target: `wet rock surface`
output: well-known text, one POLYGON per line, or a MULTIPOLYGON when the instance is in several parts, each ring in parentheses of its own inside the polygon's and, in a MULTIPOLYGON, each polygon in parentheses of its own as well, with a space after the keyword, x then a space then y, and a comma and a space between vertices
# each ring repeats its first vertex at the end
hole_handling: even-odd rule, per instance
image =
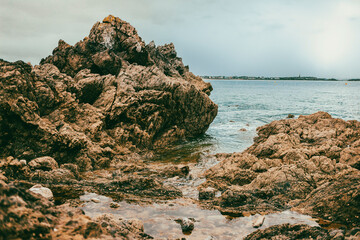
POLYGON ((86 239, 90 238, 105 239, 121 238, 146 239, 152 238, 144 233, 141 227, 141 223, 128 221, 116 220, 109 216, 100 216, 93 220, 89 217, 84 215, 83 211, 71 207, 67 205, 56 206, 45 198, 38 194, 33 193, 22 186, 18 185, 10 184, 0 181, 0 211, 1 215, 0 224, 0 239, 86 239))
POLYGON ((181 228, 183 233, 187 235, 190 235, 194 229, 195 225, 194 224, 196 220, 192 218, 177 218, 179 219, 175 219, 174 221, 180 224, 181 228))
POLYGON ((35 185, 28 190, 34 193, 38 194, 45 198, 49 200, 53 200, 53 195, 52 191, 48 188, 44 187, 39 184, 35 185))

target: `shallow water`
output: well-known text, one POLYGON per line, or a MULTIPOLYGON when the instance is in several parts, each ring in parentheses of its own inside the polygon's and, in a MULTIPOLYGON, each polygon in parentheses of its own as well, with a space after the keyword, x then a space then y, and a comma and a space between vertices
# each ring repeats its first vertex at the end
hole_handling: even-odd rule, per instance
MULTIPOLYGON (((86 203, 81 207, 85 213, 91 217, 96 217, 105 213, 109 213, 113 215, 117 218, 127 219, 135 218, 143 221, 145 232, 158 239, 177 238, 186 237, 186 239, 205 239, 211 236, 217 239, 241 239, 257 229, 252 227, 252 220, 261 215, 253 215, 248 217, 230 218, 216 210, 209 210, 201 209, 189 200, 183 199, 179 199, 160 204, 142 205, 130 204, 124 201, 119 202, 120 207, 116 209, 110 208, 110 203, 114 202, 110 198, 92 193, 87 193, 79 198, 86 203), (173 220, 184 217, 196 219, 194 231, 189 235, 182 234, 181 226, 173 220), (91 202, 92 197, 100 200, 100 203, 91 202)), ((298 223, 307 224, 311 226, 320 226, 309 216, 290 211, 283 212, 265 215, 265 220, 263 224, 259 229, 263 229, 273 225, 288 223, 293 224, 298 223)))

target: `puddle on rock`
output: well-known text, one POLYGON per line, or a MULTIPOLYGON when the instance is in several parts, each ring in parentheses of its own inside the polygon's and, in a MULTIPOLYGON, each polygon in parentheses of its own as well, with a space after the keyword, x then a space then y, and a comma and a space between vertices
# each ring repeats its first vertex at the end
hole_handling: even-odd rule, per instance
MULTIPOLYGON (((98 195, 94 193, 87 193, 79 198, 84 202, 82 208, 87 216, 94 217, 107 213, 113 214, 115 218, 130 219, 138 219, 144 222, 144 231, 157 239, 178 238, 184 237, 187 239, 206 239, 212 236, 216 239, 241 239, 257 229, 252 227, 252 221, 260 215, 229 219, 216 210, 209 210, 201 209, 189 199, 178 199, 158 204, 142 205, 130 204, 124 201, 118 202, 119 207, 115 209, 110 207, 110 203, 113 203, 112 199, 104 196, 98 195), (180 224, 174 221, 179 218, 193 218, 196 220, 194 229, 190 235, 183 235, 180 224)), ((304 215, 291 211, 286 211, 279 213, 269 214, 265 216, 265 220, 263 224, 259 229, 263 229, 273 225, 286 223, 295 224, 299 223, 303 224, 307 224, 311 226, 319 226, 310 216, 304 215)))
POLYGON ((184 197, 194 199, 198 199, 198 192, 197 187, 206 181, 205 177, 203 175, 204 172, 211 167, 217 164, 218 162, 215 157, 206 156, 208 157, 203 157, 199 158, 196 164, 187 164, 190 169, 189 175, 186 177, 176 177, 164 179, 163 183, 169 185, 175 186, 182 191, 184 197))

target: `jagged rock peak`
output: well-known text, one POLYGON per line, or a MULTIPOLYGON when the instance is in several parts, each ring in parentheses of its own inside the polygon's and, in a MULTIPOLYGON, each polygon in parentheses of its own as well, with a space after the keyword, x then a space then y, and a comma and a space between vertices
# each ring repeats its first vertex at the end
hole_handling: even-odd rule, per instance
POLYGON ((209 94, 212 89, 210 84, 203 82, 201 78, 196 76, 190 72, 188 66, 184 66, 182 59, 178 57, 173 43, 167 44, 156 47, 153 41, 146 45, 139 35, 134 27, 127 22, 111 15, 109 15, 100 22, 95 23, 90 32, 89 36, 72 46, 60 39, 58 46, 54 49, 53 54, 41 60, 40 64, 50 63, 56 66, 61 72, 73 77, 80 71, 84 69, 90 69, 91 72, 103 75, 111 74, 116 76, 130 65, 155 66, 161 70, 166 76, 182 78, 196 86, 199 90, 209 94))
MULTIPOLYGON (((89 39, 104 46, 104 47, 108 49, 112 49, 115 51, 119 51, 126 50, 130 51, 139 46, 142 48, 146 45, 139 36, 135 28, 127 22, 111 15, 109 15, 103 19, 102 23, 98 22, 93 26, 91 30, 89 35, 89 39)), ((136 52, 141 52, 141 49, 138 51, 136 52)))

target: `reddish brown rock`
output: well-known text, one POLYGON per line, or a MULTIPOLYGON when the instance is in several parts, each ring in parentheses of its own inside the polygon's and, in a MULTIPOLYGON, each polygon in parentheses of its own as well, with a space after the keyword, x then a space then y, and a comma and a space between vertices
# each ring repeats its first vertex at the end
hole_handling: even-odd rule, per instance
POLYGON ((0 131, 4 134, 0 136, 1 157, 13 156, 20 159, 31 160, 35 158, 47 156, 52 157, 60 164, 73 163, 79 166, 80 170, 109 167, 112 159, 124 158, 140 151, 146 152, 153 149, 166 146, 176 141, 196 136, 204 133, 217 114, 217 105, 212 102, 208 96, 212 86, 191 73, 177 56, 173 44, 156 47, 152 45, 146 46, 133 27, 128 23, 110 15, 101 22, 94 25, 88 37, 73 46, 61 41, 51 56, 42 61, 40 66, 33 67, 21 61, 10 63, 0 59, 0 131))
POLYGON ((214 201, 214 205, 219 205, 221 211, 237 213, 248 212, 254 213, 279 211, 284 209, 293 208, 299 211, 351 227, 359 226, 360 206, 359 156, 358 152, 360 133, 360 123, 356 121, 347 121, 332 118, 328 113, 320 112, 307 116, 301 116, 297 119, 287 119, 273 122, 257 129, 258 135, 251 146, 242 153, 224 154, 215 155, 222 162, 206 171, 207 181, 201 186, 210 186, 218 189, 223 192, 219 200, 214 201))
POLYGON ((45 156, 46 157, 42 157, 38 158, 32 160, 28 163, 31 168, 34 169, 38 169, 46 171, 50 170, 54 170, 54 169, 58 168, 58 163, 53 158, 45 156))

